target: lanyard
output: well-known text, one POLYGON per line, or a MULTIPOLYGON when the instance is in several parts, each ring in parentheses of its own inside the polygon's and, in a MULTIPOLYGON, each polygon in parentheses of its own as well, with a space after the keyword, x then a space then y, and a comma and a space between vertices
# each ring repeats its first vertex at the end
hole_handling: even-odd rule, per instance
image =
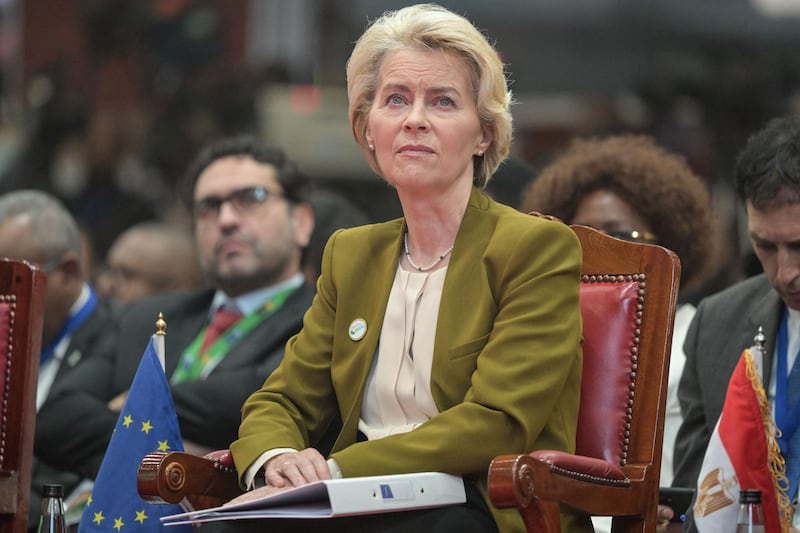
POLYGON ((57 346, 63 339, 74 332, 88 317, 96 307, 98 300, 96 292, 89 286, 89 297, 82 307, 74 314, 69 317, 64 325, 53 340, 46 346, 42 349, 40 357, 40 367, 50 360, 54 355, 57 346))
MULTIPOLYGON (((778 334, 777 352, 776 386, 775 409, 775 420, 783 435, 778 440, 781 450, 785 458, 788 451, 789 441, 800 424, 800 400, 793 405, 789 405, 788 344, 788 311, 784 311, 778 334)), ((797 367, 800 363, 800 351, 793 366, 797 367)))
POLYGON ((201 355, 200 351, 208 326, 203 329, 183 353, 180 364, 176 369, 171 379, 172 383, 176 383, 198 379, 205 379, 236 343, 267 318, 279 310, 287 298, 295 291, 297 287, 287 287, 274 295, 260 308, 254 312, 241 318, 221 335, 201 355))

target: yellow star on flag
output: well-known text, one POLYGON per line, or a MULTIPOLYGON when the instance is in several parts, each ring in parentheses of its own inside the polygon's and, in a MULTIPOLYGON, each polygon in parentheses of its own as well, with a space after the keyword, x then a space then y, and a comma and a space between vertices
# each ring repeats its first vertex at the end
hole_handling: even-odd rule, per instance
POLYGON ((166 451, 170 449, 171 449, 169 445, 167 440, 163 440, 165 441, 158 441, 158 451, 166 451))
POLYGON ((148 420, 144 422, 143 421, 141 431, 144 432, 149 435, 149 431, 153 429, 153 427, 150 422, 150 420, 148 420))
POLYGON ((125 415, 124 419, 123 420, 123 425, 127 428, 130 426, 133 421, 133 417, 132 419, 131 415, 125 415))
POLYGON ((94 513, 94 517, 92 521, 99 525, 101 524, 101 523, 105 518, 102 513, 102 511, 101 511, 94 513))
POLYGON ((91 494, 90 494, 87 500, 87 507, 92 505, 93 500, 91 494))
POLYGON ((124 525, 124 523, 121 517, 115 519, 113 528, 117 530, 118 531, 120 531, 124 525))
POLYGON ((145 510, 144 509, 136 512, 136 516, 135 520, 143 524, 144 520, 148 518, 150 518, 145 514, 145 510))

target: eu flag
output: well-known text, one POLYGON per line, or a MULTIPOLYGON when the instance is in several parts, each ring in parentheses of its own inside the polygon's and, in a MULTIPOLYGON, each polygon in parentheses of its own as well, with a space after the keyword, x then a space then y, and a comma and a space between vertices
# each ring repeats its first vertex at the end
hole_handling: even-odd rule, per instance
MULTIPOLYGON (((156 348, 158 340, 163 348, 163 340, 152 335, 131 386, 99 471, 88 503, 80 519, 79 533, 132 533, 148 531, 160 531, 165 527, 160 522, 160 517, 182 512, 179 505, 148 504, 138 495, 136 479, 139 463, 146 454, 155 451, 183 451, 183 446, 170 390, 156 348)), ((192 532, 191 526, 170 526, 169 533, 192 532)))

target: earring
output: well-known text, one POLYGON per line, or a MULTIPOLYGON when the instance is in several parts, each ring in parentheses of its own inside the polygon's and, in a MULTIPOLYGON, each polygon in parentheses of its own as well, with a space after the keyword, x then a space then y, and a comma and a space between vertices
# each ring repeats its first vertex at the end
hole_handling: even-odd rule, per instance
POLYGON ((476 154, 478 157, 482 157, 484 153, 482 150, 479 150, 476 154))
POLYGON ((369 145, 368 143, 368 148, 370 151, 374 151, 374 145, 370 143, 369 145))

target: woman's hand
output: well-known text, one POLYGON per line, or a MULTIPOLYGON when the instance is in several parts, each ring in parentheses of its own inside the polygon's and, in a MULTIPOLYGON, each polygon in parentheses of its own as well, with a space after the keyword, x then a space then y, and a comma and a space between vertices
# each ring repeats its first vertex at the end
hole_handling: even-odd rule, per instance
POLYGON ((254 501, 272 494, 286 490, 291 487, 280 488, 272 486, 264 486, 248 491, 233 499, 223 504, 223 506, 227 506, 254 501))
POLYGON ((325 458, 315 448, 308 448, 299 452, 290 452, 278 455, 269 460, 265 465, 265 480, 267 485, 280 488, 304 485, 315 481, 331 479, 330 469, 325 458))

